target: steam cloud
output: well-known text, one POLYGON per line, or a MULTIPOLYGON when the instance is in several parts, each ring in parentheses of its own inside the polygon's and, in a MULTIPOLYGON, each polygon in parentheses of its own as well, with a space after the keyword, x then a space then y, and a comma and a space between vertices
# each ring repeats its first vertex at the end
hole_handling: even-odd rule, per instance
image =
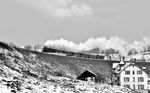
POLYGON ((131 43, 130 43, 124 39, 123 38, 115 37, 105 38, 107 37, 102 37, 98 38, 90 38, 86 41, 82 43, 77 44, 72 41, 64 40, 65 39, 55 40, 49 40, 45 42, 45 46, 48 47, 56 49, 58 49, 70 51, 77 52, 88 51, 95 48, 99 48, 100 52, 102 50, 113 49, 117 51, 119 51, 119 53, 123 56, 124 56, 128 55, 129 51, 134 50, 137 52, 141 52, 145 50, 149 50, 148 49, 150 45, 150 39, 145 37, 140 41, 135 41, 131 43))

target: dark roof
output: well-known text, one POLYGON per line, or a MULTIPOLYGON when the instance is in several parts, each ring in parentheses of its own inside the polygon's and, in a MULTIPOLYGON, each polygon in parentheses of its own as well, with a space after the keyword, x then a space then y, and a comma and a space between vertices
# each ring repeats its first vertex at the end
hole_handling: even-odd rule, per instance
POLYGON ((136 66, 140 68, 142 70, 147 74, 148 74, 149 78, 150 76, 150 62, 136 62, 135 65, 136 66))
POLYGON ((150 62, 131 62, 130 64, 120 71, 120 72, 124 71, 127 67, 132 66, 136 66, 146 73, 150 78, 150 62))
POLYGON ((77 77, 77 79, 82 78, 90 77, 94 77, 97 76, 94 72, 87 70, 83 72, 77 77))

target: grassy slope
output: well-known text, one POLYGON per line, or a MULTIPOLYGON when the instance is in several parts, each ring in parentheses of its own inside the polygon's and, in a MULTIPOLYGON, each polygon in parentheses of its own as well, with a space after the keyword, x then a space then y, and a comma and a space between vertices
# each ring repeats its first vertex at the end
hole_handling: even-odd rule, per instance
MULTIPOLYGON (((86 66, 90 68, 94 70, 93 64, 94 65, 99 65, 98 67, 99 68, 95 68, 95 71, 100 68, 101 69, 105 67, 101 66, 100 66, 98 62, 100 61, 84 59, 76 58, 71 58, 53 55, 49 55, 41 53, 28 51, 21 49, 17 49, 17 51, 10 51, 4 47, 0 47, 0 93, 12 93, 12 91, 14 91, 13 93, 130 93, 135 93, 130 91, 132 90, 125 88, 116 86, 104 85, 97 84, 89 82, 85 82, 76 80, 70 78, 60 77, 49 75, 49 78, 45 79, 39 78, 48 72, 51 74, 56 70, 62 70, 66 73, 71 73, 76 69, 77 71, 80 66, 82 70, 81 62, 84 66, 86 66), (71 67, 67 68, 69 66, 77 66, 72 69, 71 67), (84 64, 87 62, 89 63, 86 65, 84 64), (96 62, 97 63, 92 63, 92 62, 96 62), (65 64, 69 64, 70 65, 65 65, 65 64)), ((103 74, 107 74, 109 73, 105 73, 103 74)))
POLYGON ((87 69, 92 71, 97 74, 103 75, 105 78, 105 76, 107 77, 111 77, 111 71, 112 63, 110 61, 98 60, 88 59, 82 58, 78 58, 62 56, 57 55, 47 54, 39 52, 33 51, 29 51, 24 49, 16 48, 17 51, 20 52, 25 55, 28 56, 32 54, 35 54, 38 60, 45 63, 46 65, 47 63, 50 67, 50 70, 55 70, 59 72, 62 72, 63 74, 63 75, 75 78, 76 77, 80 74, 85 70, 87 69))

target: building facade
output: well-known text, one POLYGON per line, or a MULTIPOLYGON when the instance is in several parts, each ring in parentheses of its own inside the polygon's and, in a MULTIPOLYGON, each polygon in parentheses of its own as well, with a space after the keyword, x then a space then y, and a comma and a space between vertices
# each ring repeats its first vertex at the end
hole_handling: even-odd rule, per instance
MULTIPOLYGON (((120 85, 126 87, 133 89, 143 90, 144 89, 148 89, 149 88, 149 84, 148 83, 149 77, 146 72, 142 70, 142 68, 139 68, 139 67, 133 64, 133 65, 128 66, 127 68, 120 73, 120 85)), ((143 66, 143 70, 144 68, 143 66)), ((145 68, 146 70, 146 67, 145 68)))
POLYGON ((150 90, 150 62, 142 62, 130 61, 126 62, 123 60, 121 60, 119 64, 118 62, 118 64, 114 69, 114 77, 113 84, 116 85, 123 86, 131 89, 138 90, 150 90))

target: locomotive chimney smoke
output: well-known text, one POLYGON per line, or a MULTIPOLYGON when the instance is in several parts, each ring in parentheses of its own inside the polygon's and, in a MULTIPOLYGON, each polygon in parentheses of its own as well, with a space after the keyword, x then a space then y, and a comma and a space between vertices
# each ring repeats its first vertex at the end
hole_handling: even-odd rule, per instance
MULTIPOLYGON (((97 48, 101 51, 98 52, 100 52, 104 50, 112 49, 119 52, 120 55, 121 53, 121 56, 127 56, 130 52, 132 55, 132 51, 130 50, 134 50, 134 53, 138 53, 144 51, 148 51, 146 50, 150 51, 150 39, 146 38, 145 39, 144 37, 142 41, 135 41, 132 43, 127 42, 125 39, 117 37, 112 37, 108 38, 104 37, 99 37, 101 38, 90 38, 86 41, 82 43, 77 44, 72 41, 64 40, 66 39, 54 40, 49 40, 45 42, 45 47, 47 47, 57 49, 69 51, 76 52, 80 52, 92 50, 92 49, 97 48)), ((109 50, 108 52, 110 52, 109 50)))

